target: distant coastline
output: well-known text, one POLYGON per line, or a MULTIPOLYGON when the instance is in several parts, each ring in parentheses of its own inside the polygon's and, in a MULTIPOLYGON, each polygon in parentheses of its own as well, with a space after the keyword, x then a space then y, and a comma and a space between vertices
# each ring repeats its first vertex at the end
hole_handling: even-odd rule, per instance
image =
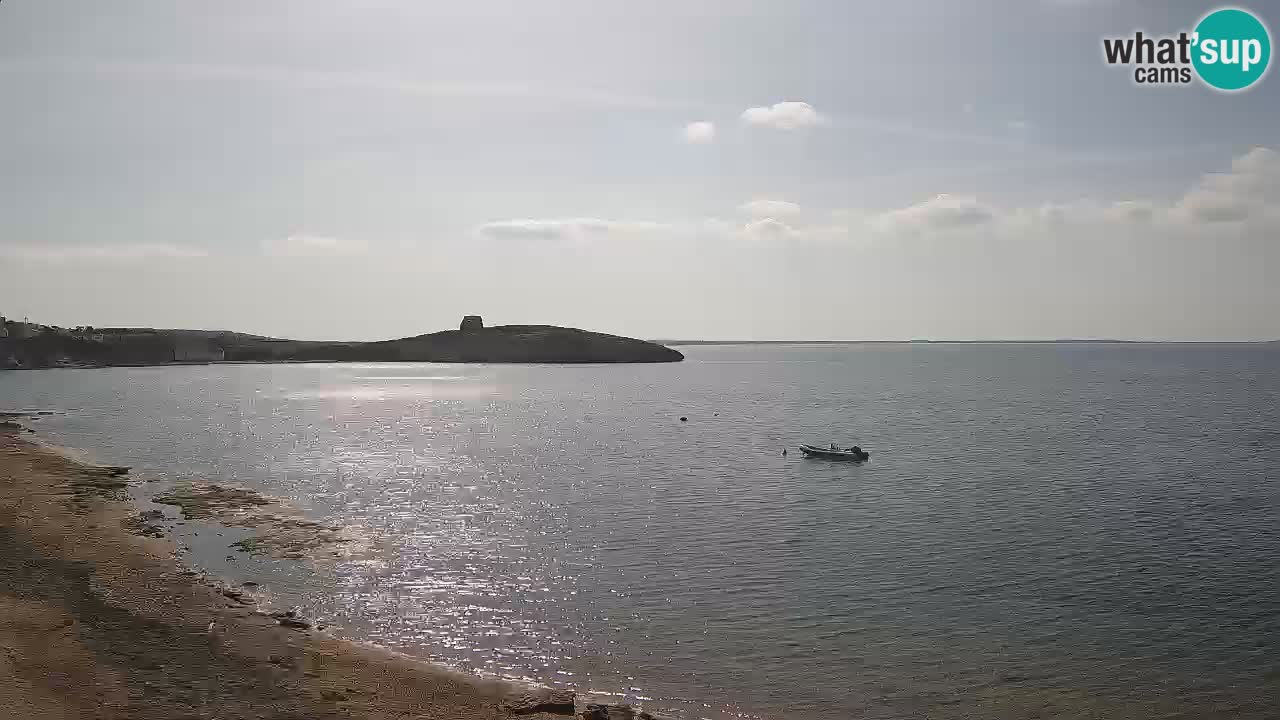
POLYGON ((662 339, 652 341, 667 346, 736 345, 944 345, 1002 345, 1099 344, 1166 345, 1280 345, 1280 339, 1247 341, 1231 340, 1133 340, 1111 339, 1001 340, 686 340, 662 339))
POLYGON ((175 329, 63 327, 0 320, 0 369, 38 369, 64 367, 97 367, 238 362, 403 362, 568 364, 677 362, 685 359, 679 351, 648 341, 573 328, 545 325, 516 325, 485 327, 480 316, 467 316, 458 329, 383 341, 361 342, 300 341, 229 332, 175 329))

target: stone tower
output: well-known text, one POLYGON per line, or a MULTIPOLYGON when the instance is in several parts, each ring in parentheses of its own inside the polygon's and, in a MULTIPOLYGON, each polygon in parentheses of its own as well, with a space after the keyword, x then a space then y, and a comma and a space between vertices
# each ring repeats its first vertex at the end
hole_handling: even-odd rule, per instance
POLYGON ((469 315, 464 317, 460 325, 460 330, 465 332, 466 331, 478 330, 484 328, 482 317, 478 315, 469 315))

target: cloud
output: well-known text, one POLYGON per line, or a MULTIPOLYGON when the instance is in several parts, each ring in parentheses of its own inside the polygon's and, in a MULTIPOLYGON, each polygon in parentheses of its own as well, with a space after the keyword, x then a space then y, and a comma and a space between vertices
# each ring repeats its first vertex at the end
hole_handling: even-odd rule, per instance
POLYGON ((1114 203, 1103 212, 1107 220, 1135 223, 1146 223, 1151 221, 1155 215, 1156 209, 1152 203, 1145 201, 1120 201, 1114 203))
POLYGON ((742 228, 742 235, 751 239, 768 240, 778 240, 794 238, 798 235, 797 230, 784 222, 773 218, 766 217, 749 223, 742 228))
POLYGON ((361 241, 322 236, 300 234, 281 238, 271 239, 263 242, 262 249, 265 255, 280 257, 304 257, 349 256, 362 254, 367 251, 367 244, 361 241))
POLYGON ((117 262, 137 261, 151 259, 178 259, 208 257, 208 251, 200 248, 162 243, 134 243, 130 244, 91 246, 86 245, 66 246, 0 245, 0 256, 23 260, 49 262, 92 262, 96 261, 117 262))
POLYGON ((1054 201, 1003 208, 966 193, 944 193, 911 205, 885 209, 844 209, 827 212, 803 210, 799 204, 781 199, 756 198, 736 207, 747 222, 710 218, 671 222, 618 221, 586 217, 559 219, 522 219, 488 223, 477 228, 478 233, 491 238, 542 240, 588 240, 596 238, 647 238, 658 234, 685 239, 760 240, 825 243, 888 241, 932 235, 966 236, 998 234, 1028 242, 1068 230, 1081 238, 1123 238, 1140 231, 1155 237, 1188 236, 1198 228, 1200 238, 1213 235, 1204 226, 1216 223, 1261 220, 1280 233, 1280 154, 1268 148, 1256 148, 1233 160, 1229 172, 1206 174, 1184 194, 1172 200, 1130 199, 1116 201, 1080 200, 1054 201))
POLYGON ((1173 213, 1182 221, 1194 223, 1213 223, 1234 222, 1265 215, 1280 199, 1280 154, 1270 148, 1256 147, 1233 160, 1230 172, 1204 174, 1196 185, 1173 206, 1173 213))
POLYGON ((690 122, 683 130, 683 137, 686 142, 692 144, 705 144, 713 142, 716 136, 716 129, 714 123, 707 121, 690 122))
POLYGON ((1040 205, 1002 210, 986 205, 971 195, 940 195, 926 202, 882 213, 872 218, 871 226, 880 231, 917 233, 960 229, 992 225, 1029 233, 1037 229, 1089 228, 1088 232, 1102 233, 1142 225, 1157 225, 1168 231, 1232 223, 1272 223, 1280 230, 1280 213, 1275 209, 1280 203, 1280 154, 1268 148, 1256 147, 1234 159, 1228 172, 1206 173, 1185 193, 1171 201, 1136 199, 1108 202, 1081 200, 1066 202, 1048 202, 1040 205))
POLYGON ((503 240, 584 240, 613 236, 633 236, 669 230, 673 227, 664 223, 648 222, 620 221, 593 218, 570 218, 566 219, 518 219, 486 223, 476 228, 479 234, 486 237, 503 240))
POLYGON ((891 232, 906 232, 913 233, 970 228, 992 222, 997 216, 992 209, 982 204, 973 196, 941 194, 929 200, 903 208, 888 211, 874 218, 873 222, 880 229, 891 232))
POLYGON ((744 111, 741 116, 742 121, 749 125, 767 127, 782 130, 793 130, 816 126, 824 123, 826 119, 809 104, 804 102, 789 101, 780 102, 768 107, 752 107, 744 111))
POLYGON ((753 217, 746 225, 712 217, 672 223, 610 220, 594 218, 540 219, 520 219, 486 223, 476 228, 476 232, 483 237, 506 241, 557 242, 587 242, 597 240, 650 240, 655 238, 704 239, 737 239, 774 240, 802 237, 806 231, 776 217, 753 217))
POLYGON ((312 90, 337 90, 354 89, 433 98, 484 99, 502 99, 550 102, 637 109, 684 108, 704 107, 704 103, 692 100, 620 93, 610 90, 586 87, 543 86, 524 83, 499 84, 481 83, 432 83, 392 74, 346 71, 307 70, 271 65, 188 63, 94 59, 71 57, 45 57, 37 59, 0 60, 0 72, 62 72, 167 77, 200 80, 217 80, 270 85, 284 85, 312 90))
POLYGON ((799 214, 801 210, 800 206, 794 203, 782 200, 756 199, 739 206, 739 210, 756 219, 792 217, 799 214))

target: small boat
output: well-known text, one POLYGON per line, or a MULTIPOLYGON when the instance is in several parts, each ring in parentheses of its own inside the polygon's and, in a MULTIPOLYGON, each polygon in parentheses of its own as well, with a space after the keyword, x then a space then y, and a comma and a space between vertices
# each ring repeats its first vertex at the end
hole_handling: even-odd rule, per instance
POLYGON ((833 446, 825 448, 807 444, 802 444, 799 449, 808 457, 814 457, 835 460, 842 460, 858 462, 866 462, 871 455, 859 447, 841 448, 833 446))

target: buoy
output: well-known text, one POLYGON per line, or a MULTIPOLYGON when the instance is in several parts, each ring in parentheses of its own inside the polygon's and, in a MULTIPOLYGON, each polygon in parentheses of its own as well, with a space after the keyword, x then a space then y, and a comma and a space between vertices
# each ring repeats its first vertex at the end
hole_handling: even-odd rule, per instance
POLYGON ((785 447, 782 452, 782 456, 785 457, 787 456, 787 450, 785 447))
POLYGON ((688 420, 688 418, 683 416, 679 418, 681 422, 687 422, 688 420))

